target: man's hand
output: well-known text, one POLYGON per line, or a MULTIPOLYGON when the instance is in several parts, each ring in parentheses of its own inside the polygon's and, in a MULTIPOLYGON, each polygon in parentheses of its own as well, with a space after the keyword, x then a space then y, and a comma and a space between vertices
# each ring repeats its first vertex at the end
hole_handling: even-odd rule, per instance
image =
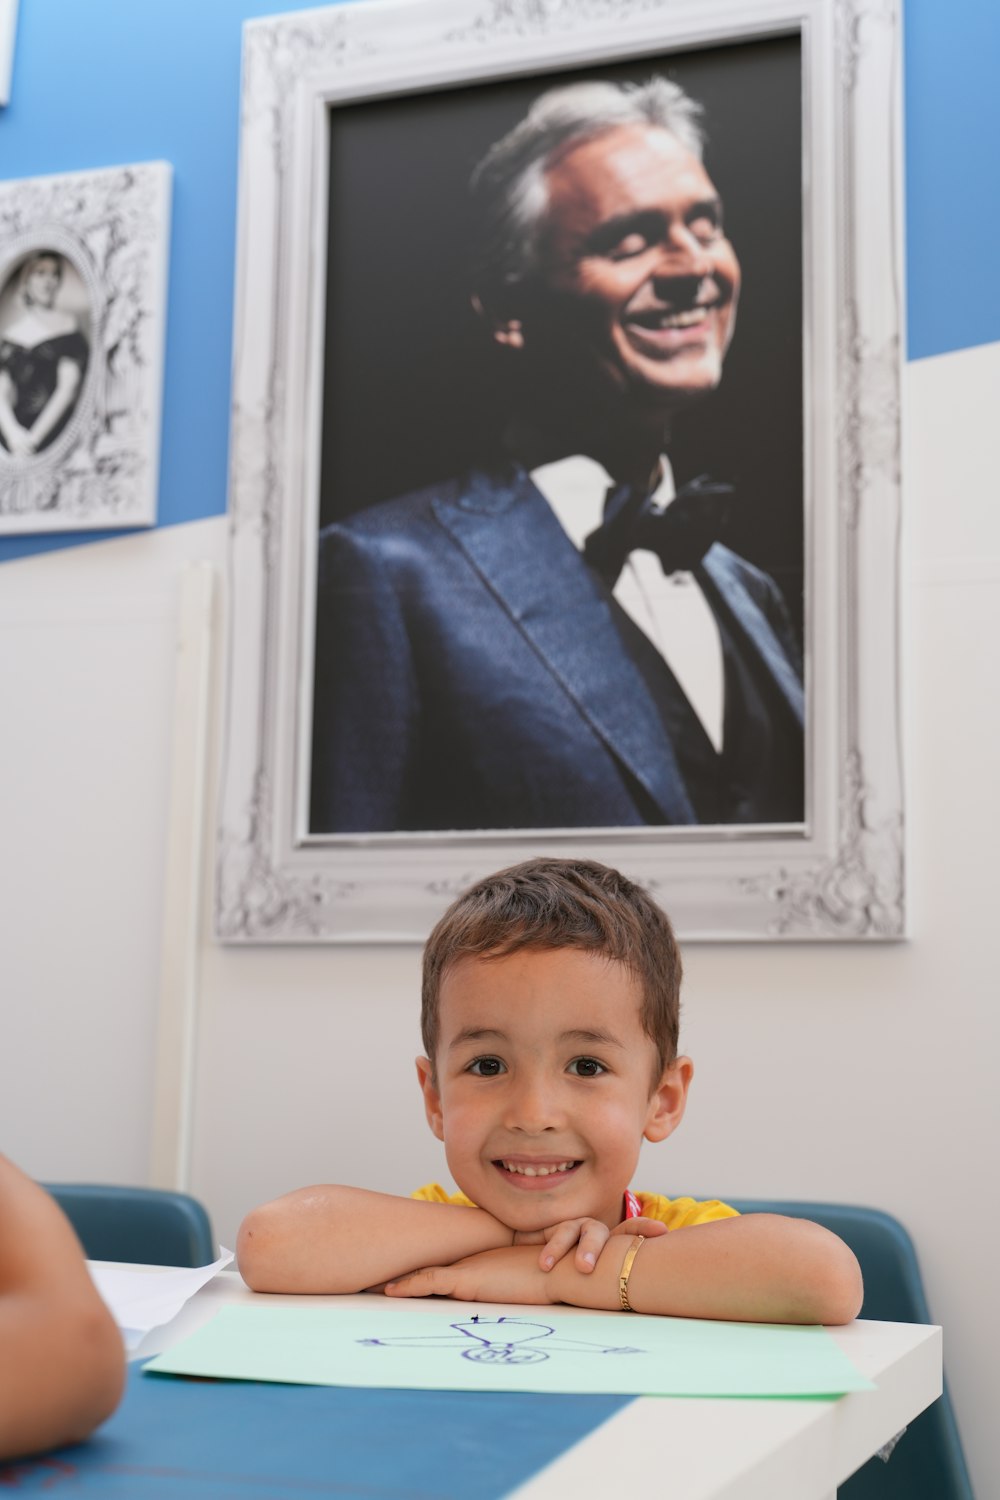
POLYGON ((546 1304, 562 1300, 551 1294, 552 1283, 540 1266, 531 1244, 488 1250, 462 1259, 449 1266, 434 1266, 412 1272, 387 1284, 385 1288, 386 1295, 398 1297, 445 1296, 461 1301, 536 1304, 546 1304))
POLYGON ((518 1231, 514 1237, 514 1245, 545 1244, 538 1261, 540 1269, 547 1272, 576 1246, 574 1261, 575 1268, 583 1274, 591 1273, 609 1238, 616 1235, 641 1235, 648 1239, 667 1233, 667 1226, 660 1221, 642 1217, 634 1217, 623 1221, 611 1229, 601 1221, 591 1218, 580 1218, 563 1221, 545 1229, 536 1231, 518 1231))

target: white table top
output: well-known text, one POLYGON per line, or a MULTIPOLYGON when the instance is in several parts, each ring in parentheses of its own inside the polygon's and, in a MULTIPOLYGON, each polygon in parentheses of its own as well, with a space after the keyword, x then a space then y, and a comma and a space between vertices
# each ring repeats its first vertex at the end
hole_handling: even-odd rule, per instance
MULTIPOLYGON (((510 1500, 549 1500, 570 1495, 576 1500, 607 1500, 607 1495, 644 1493, 666 1454, 670 1455, 670 1491, 684 1500, 830 1500, 841 1483, 936 1398, 942 1391, 942 1335, 939 1327, 860 1320, 830 1333, 859 1369, 876 1384, 877 1390, 849 1394, 837 1400, 752 1400, 654 1397, 636 1399, 512 1494, 510 1500)), ((169 1348, 202 1325, 224 1305, 265 1299, 268 1305, 301 1303, 302 1298, 253 1294, 235 1271, 221 1272, 192 1298, 172 1322, 148 1334, 134 1357, 145 1358, 169 1348)), ((368 1297, 309 1297, 310 1305, 360 1306, 368 1297)), ((440 1302, 414 1299, 414 1311, 439 1312, 440 1302)), ((455 1303, 458 1311, 483 1312, 483 1305, 455 1303)), ((593 1315, 583 1310, 565 1309, 585 1318, 593 1315)))

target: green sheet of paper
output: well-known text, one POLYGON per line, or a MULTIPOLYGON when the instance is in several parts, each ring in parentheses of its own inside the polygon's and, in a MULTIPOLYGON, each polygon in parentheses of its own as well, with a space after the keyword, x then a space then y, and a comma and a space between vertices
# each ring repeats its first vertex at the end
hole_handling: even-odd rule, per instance
POLYGON ((871 1387, 823 1328, 741 1324, 627 1315, 574 1316, 557 1308, 499 1308, 484 1305, 481 1313, 471 1316, 464 1305, 416 1315, 400 1304, 385 1307, 373 1298, 371 1309, 255 1305, 223 1308, 209 1323, 145 1367, 150 1372, 248 1380, 359 1387, 568 1393, 779 1397, 832 1396, 871 1387))

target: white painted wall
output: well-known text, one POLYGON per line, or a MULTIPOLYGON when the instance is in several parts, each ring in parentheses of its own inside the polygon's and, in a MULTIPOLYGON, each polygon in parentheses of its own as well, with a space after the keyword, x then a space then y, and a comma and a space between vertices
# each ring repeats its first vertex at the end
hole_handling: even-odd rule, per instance
POLYGON ((207 556, 222 564, 225 526, 221 518, 35 556, 0 568, 0 954, 0 1147, 37 1175, 55 1179, 144 1182, 150 1143, 150 1097, 153 1074, 179 575, 186 556, 207 556))
MULTIPOLYGON (((993 1184, 1000 1118, 994 1068, 1000 1052, 995 914, 1000 823, 996 643, 1000 639, 999 344, 912 364, 906 369, 905 712, 911 941, 895 946, 710 946, 688 949, 684 1042, 698 1070, 688 1117, 677 1137, 645 1156, 641 1186, 735 1196, 809 1197, 874 1204, 897 1214, 914 1234, 935 1316, 945 1324, 948 1373, 979 1499, 1000 1495, 1000 1459, 994 1439, 994 1353, 1000 1333, 994 1262, 1000 1224, 993 1184)), ((0 1145, 39 1177, 142 1182, 149 1155, 178 582, 186 558, 224 564, 225 522, 220 518, 8 564, 0 574, 0 924, 3 944, 0 1145)), ((211 941, 206 895, 195 1097, 193 1183, 226 1242, 252 1203, 309 1180, 345 1180, 402 1192, 442 1171, 440 1149, 423 1126, 411 1064, 417 1049, 418 952, 410 949, 221 949, 211 941)), ((206 892, 211 892, 213 827, 204 829, 206 892)))

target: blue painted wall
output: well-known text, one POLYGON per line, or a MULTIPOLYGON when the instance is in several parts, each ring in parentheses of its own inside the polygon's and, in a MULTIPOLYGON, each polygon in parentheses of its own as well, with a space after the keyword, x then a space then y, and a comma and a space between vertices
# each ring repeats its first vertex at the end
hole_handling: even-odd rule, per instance
MULTIPOLYGON (((295 0, 21 0, 11 102, 0 114, 0 173, 5 179, 161 158, 174 164, 174 188, 159 524, 170 525, 225 512, 226 498, 241 24, 250 17, 305 8, 295 0)), ((1000 2, 987 0, 905 0, 906 214, 909 358, 914 359, 1000 339, 1000 207, 996 166, 1000 137, 1000 2)), ((96 539, 99 533, 0 539, 0 561, 96 539)))
POLYGON ((996 0, 905 0, 904 62, 908 356, 912 360, 1000 340, 1000 150, 1000 3, 996 0))

